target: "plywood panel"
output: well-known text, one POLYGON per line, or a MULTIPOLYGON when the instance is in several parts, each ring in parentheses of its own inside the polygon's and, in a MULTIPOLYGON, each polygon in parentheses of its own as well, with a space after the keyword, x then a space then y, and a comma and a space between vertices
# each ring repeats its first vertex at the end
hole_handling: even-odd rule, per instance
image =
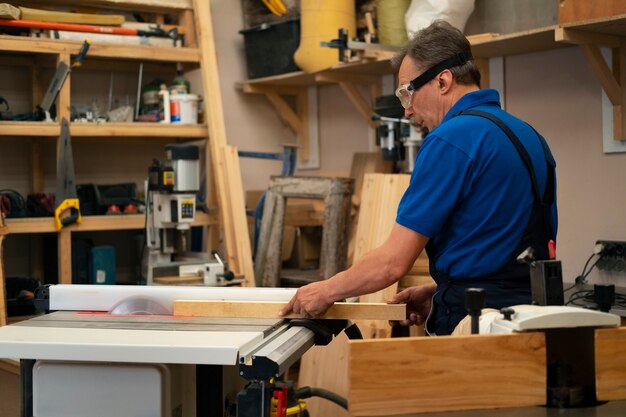
POLYGON ((401 338, 381 340, 349 341, 349 393, 348 397, 351 416, 373 416, 428 412, 541 405, 546 403, 546 361, 545 338, 544 333, 524 333, 522 334, 401 338))
POLYGON ((597 399, 601 401, 612 400, 622 400, 626 399, 626 328, 621 328, 612 329, 597 329, 595 335, 595 352, 596 374, 596 391, 597 399))

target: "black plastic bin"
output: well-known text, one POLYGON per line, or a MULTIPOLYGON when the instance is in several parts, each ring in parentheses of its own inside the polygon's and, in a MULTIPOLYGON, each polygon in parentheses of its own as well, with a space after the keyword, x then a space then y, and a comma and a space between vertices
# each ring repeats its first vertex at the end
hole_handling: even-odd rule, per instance
POLYGON ((300 37, 300 18, 275 23, 267 24, 239 31, 244 37, 244 41, 248 76, 250 79, 298 71, 298 68, 293 59, 293 55, 299 45, 300 37))

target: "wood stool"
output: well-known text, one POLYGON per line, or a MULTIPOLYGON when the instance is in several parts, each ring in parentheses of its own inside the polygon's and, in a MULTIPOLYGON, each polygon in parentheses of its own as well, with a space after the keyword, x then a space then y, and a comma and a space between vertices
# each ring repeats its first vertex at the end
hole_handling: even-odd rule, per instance
POLYGON ((257 286, 270 287, 280 287, 281 253, 286 203, 286 198, 304 198, 323 199, 325 204, 322 240, 320 259, 320 272, 321 278, 326 279, 346 268, 347 258, 349 223, 354 180, 350 178, 310 177, 289 177, 273 176, 270 180, 269 190, 266 192, 264 209, 255 261, 255 274, 257 286))

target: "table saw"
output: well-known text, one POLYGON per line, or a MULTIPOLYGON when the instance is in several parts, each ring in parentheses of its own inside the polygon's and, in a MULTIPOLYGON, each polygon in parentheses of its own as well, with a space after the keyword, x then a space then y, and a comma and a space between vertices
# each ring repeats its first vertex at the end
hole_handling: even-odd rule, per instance
MULTIPOLYGON (((281 374, 317 341, 330 337, 341 330, 342 324, 332 320, 335 330, 322 326, 314 331, 306 327, 312 320, 188 317, 170 316, 174 300, 230 300, 287 301, 295 294, 293 289, 269 288, 256 289, 201 287, 56 285, 45 287, 37 294, 37 302, 52 313, 29 320, 0 328, 0 358, 21 358, 23 415, 40 417, 93 416, 161 416, 166 417, 223 416, 237 392, 243 388, 245 380, 268 381, 281 374)), ((253 416, 270 415, 260 408, 253 416)))

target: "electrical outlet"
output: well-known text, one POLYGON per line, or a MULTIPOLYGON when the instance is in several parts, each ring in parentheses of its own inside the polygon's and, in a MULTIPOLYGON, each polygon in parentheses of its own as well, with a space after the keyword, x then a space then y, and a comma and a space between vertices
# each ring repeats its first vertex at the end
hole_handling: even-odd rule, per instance
POLYGON ((626 268, 626 242, 622 241, 612 241, 598 240, 595 245, 601 245, 602 248, 599 254, 601 256, 596 265, 598 269, 608 271, 623 272, 626 268))

